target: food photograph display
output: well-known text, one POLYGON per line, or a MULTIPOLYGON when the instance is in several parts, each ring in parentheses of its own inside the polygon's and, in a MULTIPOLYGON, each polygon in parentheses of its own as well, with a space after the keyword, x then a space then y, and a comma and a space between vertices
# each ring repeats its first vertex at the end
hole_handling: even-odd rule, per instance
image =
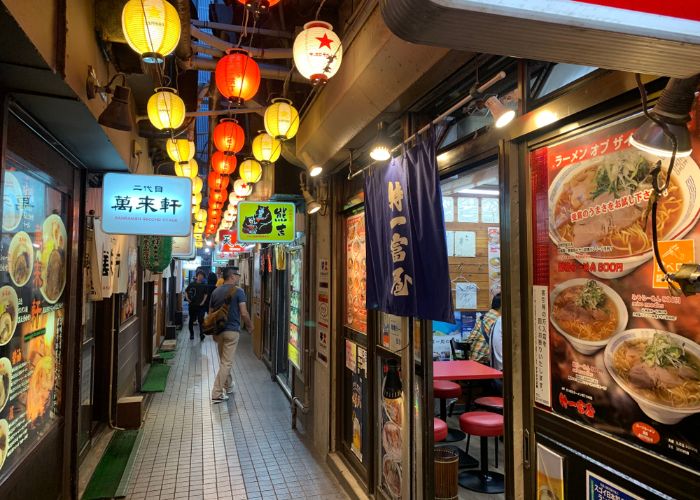
POLYGON ((350 216, 346 221, 346 289, 346 325, 356 331, 363 333, 367 333, 366 288, 366 262, 365 229, 365 212, 350 216))
MULTIPOLYGON (((670 161, 633 148, 628 139, 644 119, 632 116, 555 144, 535 149, 530 156, 535 214, 534 285, 548 287, 551 411, 669 459, 697 469, 700 460, 700 295, 688 296, 671 292, 653 257, 651 220, 648 209, 654 169, 660 160, 661 180, 666 178, 670 161)), ((658 199, 657 227, 664 264, 673 273, 684 263, 696 263, 700 257, 700 158, 694 156, 677 158, 664 195, 658 199)), ((698 138, 694 137, 694 151, 698 151, 698 138)))
POLYGON ((3 200, 2 229, 0 240, 0 359, 0 477, 4 476, 48 431, 56 420, 60 406, 61 345, 65 320, 63 299, 66 285, 66 268, 68 260, 67 211, 68 204, 65 195, 17 166, 4 171, 2 187, 3 200))

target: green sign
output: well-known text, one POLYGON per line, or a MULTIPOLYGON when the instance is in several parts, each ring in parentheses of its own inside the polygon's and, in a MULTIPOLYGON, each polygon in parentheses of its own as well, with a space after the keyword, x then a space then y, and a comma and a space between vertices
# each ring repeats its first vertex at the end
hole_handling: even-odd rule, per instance
POLYGON ((295 238, 295 204, 288 202, 266 202, 244 201, 238 204, 238 241, 243 242, 275 243, 292 242, 295 238))

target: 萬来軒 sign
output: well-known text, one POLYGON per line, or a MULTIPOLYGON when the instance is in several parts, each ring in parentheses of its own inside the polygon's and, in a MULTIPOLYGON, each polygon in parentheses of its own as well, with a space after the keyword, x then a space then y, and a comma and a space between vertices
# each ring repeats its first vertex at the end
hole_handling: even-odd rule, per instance
POLYGON ((176 236, 188 236, 191 231, 191 180, 185 177, 109 173, 104 176, 103 185, 102 225, 103 231, 110 234, 176 236))
POLYGON ((292 242, 295 238, 295 204, 288 202, 244 202, 238 203, 238 241, 244 242, 277 243, 292 242))

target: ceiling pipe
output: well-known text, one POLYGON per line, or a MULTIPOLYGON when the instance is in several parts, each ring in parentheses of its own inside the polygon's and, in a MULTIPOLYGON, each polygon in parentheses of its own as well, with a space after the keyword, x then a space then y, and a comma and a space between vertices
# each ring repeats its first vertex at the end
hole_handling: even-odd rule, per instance
MULTIPOLYGON (((225 41, 217 37, 202 31, 193 26, 190 26, 190 33, 192 37, 202 41, 215 49, 211 49, 199 45, 195 46, 195 50, 202 49, 201 51, 215 56, 214 50, 217 49, 221 51, 217 57, 221 57, 228 49, 236 48, 236 45, 225 41)), ((293 53, 292 48, 270 48, 240 47, 250 53, 253 58, 258 59, 292 59, 293 53)))
POLYGON ((177 58, 186 60, 191 58, 193 54, 191 44, 191 40, 189 31, 190 19, 190 0, 177 0, 174 2, 181 24, 181 35, 177 46, 175 52, 177 58))
POLYGON ((224 31, 229 32, 242 33, 246 30, 248 34, 255 34, 280 38, 292 39, 294 37, 291 33, 284 31, 264 29, 248 27, 247 30, 242 26, 196 20, 191 20, 192 25, 200 28, 224 31))
MULTIPOLYGON (((285 67, 276 65, 260 63, 258 65, 260 72, 261 78, 265 79, 280 80, 285 80, 289 73, 289 69, 285 67)), ((208 59, 200 57, 194 57, 190 62, 181 64, 184 69, 188 69, 206 71, 215 71, 217 61, 212 59, 208 59)), ((310 81, 306 79, 296 72, 292 73, 292 81, 299 83, 303 83, 311 85, 310 81)))
MULTIPOLYGON (((191 117, 208 116, 217 116, 229 114, 235 115, 238 114, 244 114, 255 113, 259 114, 264 113, 265 107, 263 106, 257 105, 253 107, 236 108, 201 111, 185 112, 185 117, 189 118, 191 117)), ((137 122, 148 120, 148 115, 140 115, 135 118, 137 122)))

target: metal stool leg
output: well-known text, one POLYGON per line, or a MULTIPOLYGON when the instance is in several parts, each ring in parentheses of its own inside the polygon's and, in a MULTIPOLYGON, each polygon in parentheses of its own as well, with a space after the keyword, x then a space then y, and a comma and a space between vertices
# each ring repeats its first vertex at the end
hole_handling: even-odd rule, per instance
POLYGON ((470 490, 486 493, 504 493, 504 476, 500 473, 489 471, 488 466, 488 439, 485 435, 480 437, 481 449, 481 461, 479 470, 462 471, 459 475, 459 485, 470 490))
POLYGON ((498 445, 499 437, 495 437, 494 439, 495 447, 495 468, 498 468, 498 462, 499 458, 498 453, 498 445))

